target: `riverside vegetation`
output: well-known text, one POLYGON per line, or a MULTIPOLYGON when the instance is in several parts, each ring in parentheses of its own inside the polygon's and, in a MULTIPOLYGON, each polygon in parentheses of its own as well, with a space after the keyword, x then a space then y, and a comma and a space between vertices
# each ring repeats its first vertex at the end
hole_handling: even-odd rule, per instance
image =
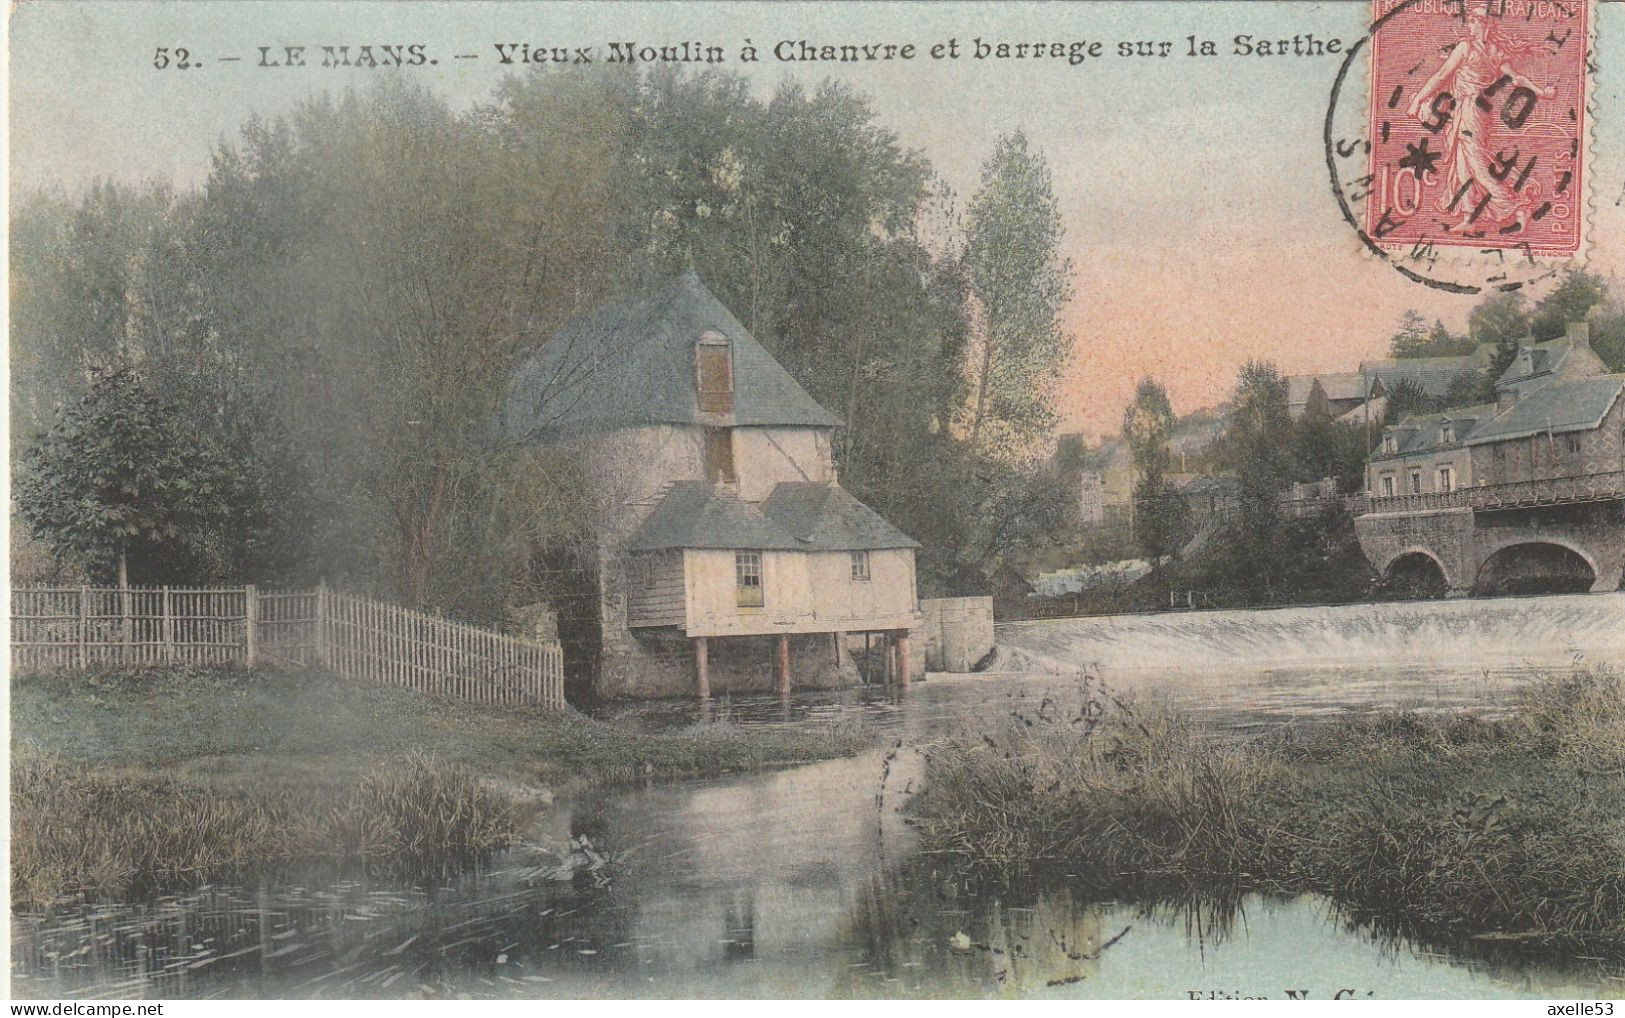
POLYGON ((929 750, 925 788, 914 804, 927 857, 946 862, 971 882, 1009 888, 1061 884, 1092 898, 1203 903, 1219 912, 1246 893, 1323 895, 1349 917, 1389 933, 1590 958, 1611 966, 1625 964, 1625 701, 1625 683, 1617 673, 1582 668, 1535 683, 1500 717, 1384 713, 1238 740, 1204 734, 1174 715, 1122 703, 1089 679, 1077 707, 1047 704, 1037 717, 1012 717, 1004 728, 954 738, 929 750))
POLYGON ((40 909, 67 895, 114 901, 294 866, 332 863, 412 880, 446 877, 513 843, 530 814, 545 800, 541 785, 570 789, 737 772, 853 754, 870 744, 855 728, 751 729, 723 723, 651 735, 577 715, 439 701, 400 689, 356 683, 319 671, 176 668, 25 676, 12 680, 12 907, 40 909))

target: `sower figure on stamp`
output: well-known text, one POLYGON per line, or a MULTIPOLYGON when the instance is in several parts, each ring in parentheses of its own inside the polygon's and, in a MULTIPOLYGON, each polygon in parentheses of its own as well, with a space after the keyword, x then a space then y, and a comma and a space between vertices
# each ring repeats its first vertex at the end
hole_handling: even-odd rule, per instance
POLYGON ((1532 196, 1518 191, 1506 161, 1510 156, 1498 152, 1494 139, 1504 128, 1521 126, 1535 97, 1551 99, 1555 90, 1538 85, 1516 69, 1513 62, 1534 47, 1508 37, 1482 9, 1473 9, 1466 17, 1467 37, 1455 45, 1443 65, 1411 100, 1406 113, 1426 124, 1444 118, 1444 187, 1436 201, 1439 212, 1457 211, 1462 220, 1448 229, 1460 230, 1479 217, 1492 224, 1515 222, 1520 229, 1527 225, 1533 203, 1532 196), (1481 100, 1509 85, 1532 94, 1527 105, 1509 102, 1498 109, 1481 100), (1450 101, 1438 101, 1441 94, 1450 101))

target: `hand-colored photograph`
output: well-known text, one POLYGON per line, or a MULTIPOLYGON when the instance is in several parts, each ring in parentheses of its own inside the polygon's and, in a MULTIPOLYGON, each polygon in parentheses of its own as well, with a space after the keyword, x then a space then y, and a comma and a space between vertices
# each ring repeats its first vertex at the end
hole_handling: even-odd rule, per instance
POLYGON ((1625 74, 1625 4, 1591 0, 1346 0, 946 3, 17 0, 9 11, 9 996, 44 1001, 666 999, 1555 1000, 1625 999, 1625 74))

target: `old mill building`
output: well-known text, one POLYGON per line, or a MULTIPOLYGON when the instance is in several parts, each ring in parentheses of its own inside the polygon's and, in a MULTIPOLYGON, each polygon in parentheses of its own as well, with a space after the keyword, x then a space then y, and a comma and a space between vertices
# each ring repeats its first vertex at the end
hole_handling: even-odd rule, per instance
POLYGON ((591 481, 595 520, 582 597, 598 644, 577 663, 597 696, 652 697, 847 684, 860 679, 854 649, 873 648, 861 661, 902 682, 924 667, 910 649, 909 632, 916 627, 915 542, 840 487, 831 450, 837 419, 817 403, 690 271, 669 283, 566 324, 521 368, 507 414, 508 433, 530 441, 572 449, 591 481))

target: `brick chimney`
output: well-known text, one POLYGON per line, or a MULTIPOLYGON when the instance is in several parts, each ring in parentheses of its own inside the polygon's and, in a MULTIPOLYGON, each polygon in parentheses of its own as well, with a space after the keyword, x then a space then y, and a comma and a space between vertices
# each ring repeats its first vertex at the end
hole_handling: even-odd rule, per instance
POLYGON ((1566 337, 1570 347, 1590 349, 1589 330, 1589 321, 1585 320, 1566 322, 1566 337))

